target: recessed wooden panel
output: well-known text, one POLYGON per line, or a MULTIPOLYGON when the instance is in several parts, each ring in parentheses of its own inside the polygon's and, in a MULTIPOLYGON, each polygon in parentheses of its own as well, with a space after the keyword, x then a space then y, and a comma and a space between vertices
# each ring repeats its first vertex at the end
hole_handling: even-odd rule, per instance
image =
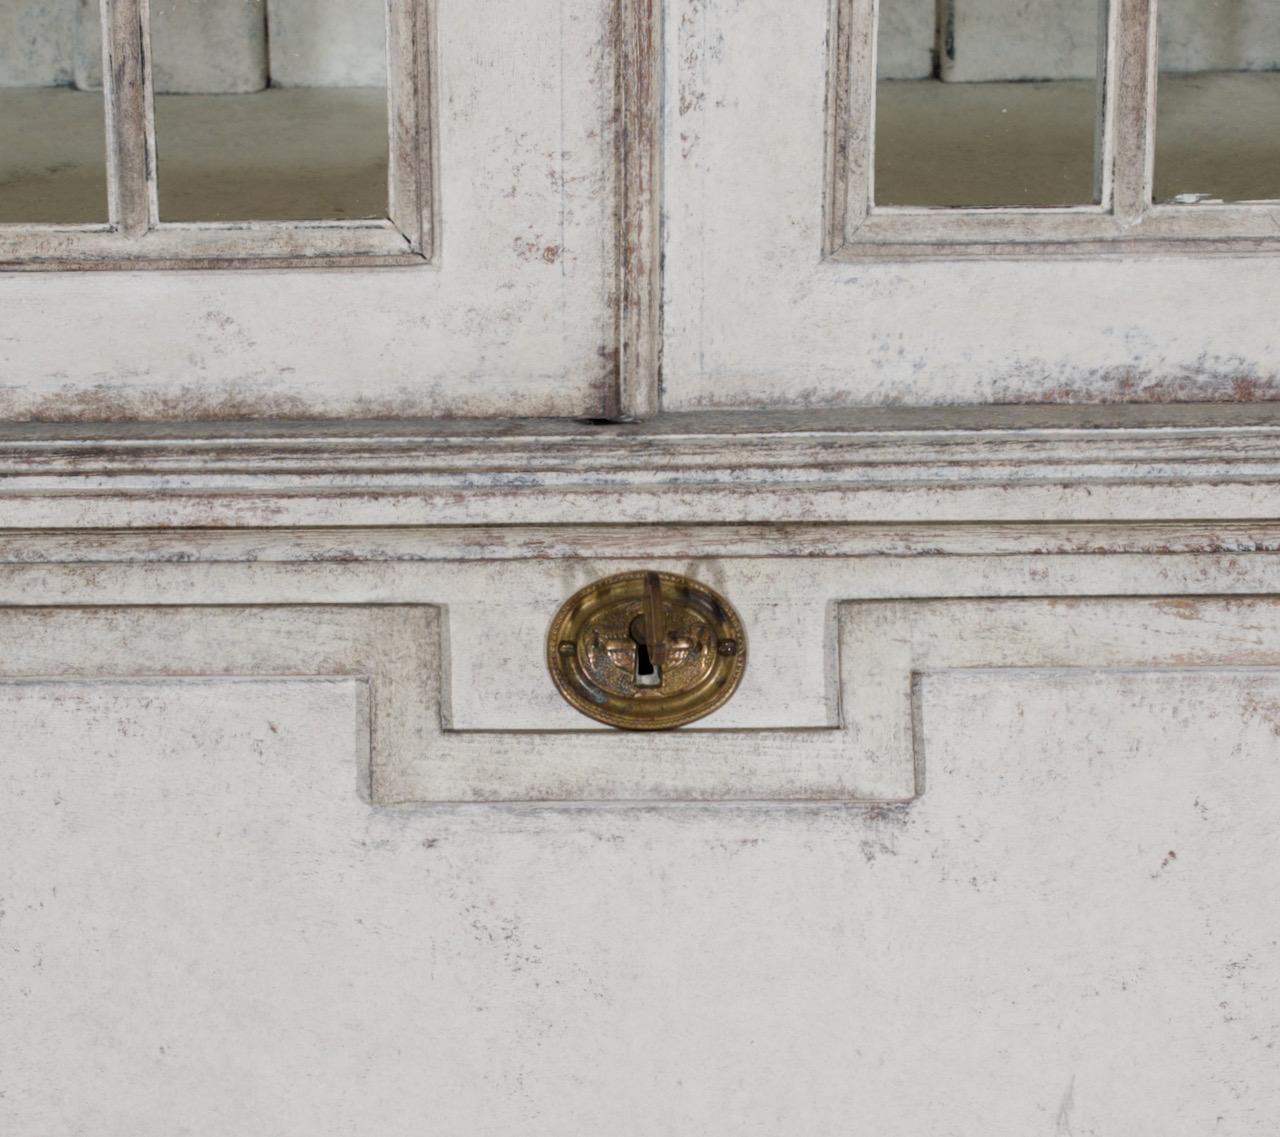
POLYGON ((224 1137, 262 1130, 305 1137, 339 1124, 350 1133, 407 1135, 401 1089, 430 1058, 430 996, 421 979, 431 944, 426 910, 407 916, 411 869, 388 872, 361 844, 368 808, 354 793, 352 762, 367 716, 360 682, 344 679, 223 678, 0 683, 5 850, 0 876, 6 916, 0 931, 6 978, 0 985, 0 1064, 6 1072, 0 1127, 11 1133, 183 1131, 224 1137))
MULTIPOLYGON (((341 605, 263 606, 223 605, 202 607, 9 608, 0 614, 0 627, 15 646, 0 662, 0 683, 61 678, 69 682, 140 681, 156 678, 344 678, 366 684, 369 713, 362 739, 353 734, 350 789, 380 806, 408 802, 710 800, 898 799, 913 794, 912 759, 906 750, 892 763, 859 748, 850 732, 836 725, 788 730, 788 714, 766 698, 763 709, 781 728, 694 730, 651 736, 581 727, 583 721, 558 701, 538 651, 521 667, 519 655, 490 662, 488 675, 453 677, 458 668, 449 640, 483 638, 485 629, 465 610, 451 625, 449 639, 441 639, 440 605, 341 605), (478 724, 473 709, 459 718, 451 704, 451 692, 478 683, 487 693, 488 719, 478 724)), ((821 682, 814 693, 820 707, 827 694, 821 682)), ((819 656, 826 646, 819 631, 813 648, 819 656)), ((821 661, 805 673, 821 675, 821 661)))
MULTIPOLYGON (((1280 841, 1268 808, 1280 786, 1280 673, 1274 670, 1106 671, 1086 667, 1067 671, 990 671, 932 674, 920 682, 920 727, 929 769, 926 793, 891 832, 865 838, 847 944, 856 967, 858 997, 848 1034, 859 1039, 847 1076, 861 1087, 845 1128, 896 1137, 955 1132, 1079 1134, 1145 1130, 1189 1135, 1221 1128, 1246 1137, 1263 1137, 1278 1096, 1273 1045, 1280 1040, 1280 916, 1264 899, 1277 888, 1280 841)), ((1151 626, 1148 646, 1163 645, 1171 636, 1151 626)))

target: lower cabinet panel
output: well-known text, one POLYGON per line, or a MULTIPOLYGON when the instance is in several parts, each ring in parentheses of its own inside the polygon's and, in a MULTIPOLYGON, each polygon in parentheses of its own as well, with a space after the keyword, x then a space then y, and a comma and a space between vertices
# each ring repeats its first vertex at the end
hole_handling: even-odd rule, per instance
POLYGON ((351 762, 364 711, 363 685, 349 678, 0 684, 4 822, 0 1121, 9 1133, 362 1135, 848 1133, 900 1137, 978 1133, 1272 1133, 1280 1020, 1280 921, 1271 902, 1280 852, 1271 806, 1280 790, 1280 678, 1269 672, 951 674, 924 680, 922 724, 930 760, 929 791, 910 807, 522 810, 486 806, 371 808, 352 791, 351 762))
POLYGON ((0 1130, 25 1135, 257 1137, 494 1135, 968 1137, 973 1134, 1271 1135, 1280 1098, 1280 911, 1272 902, 1280 859, 1280 611, 1272 557, 976 557, 961 574, 954 559, 682 562, 732 595, 747 627, 784 628, 788 615, 766 606, 787 570, 806 611, 823 613, 812 673, 802 650, 799 685, 817 684, 825 722, 756 686, 748 722, 646 736, 556 724, 503 680, 525 657, 498 653, 484 726, 460 726, 453 713, 467 601, 489 588, 535 631, 547 595, 567 596, 598 565, 522 564, 509 569, 533 588, 494 590, 493 565, 59 565, 9 567, 0 583, 0 796, 0 1130), (945 596, 948 578, 991 594, 945 596))

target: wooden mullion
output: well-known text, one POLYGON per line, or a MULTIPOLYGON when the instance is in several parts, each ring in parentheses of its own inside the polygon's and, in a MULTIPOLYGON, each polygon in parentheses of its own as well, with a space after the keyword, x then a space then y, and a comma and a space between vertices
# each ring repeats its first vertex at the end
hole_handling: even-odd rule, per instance
POLYGON ((1115 45, 1119 42, 1119 23, 1120 5, 1118 0, 1099 0, 1099 40, 1101 48, 1097 65, 1094 164, 1094 201, 1109 212, 1112 206, 1114 183, 1115 133, 1114 95, 1117 69, 1115 45))
POLYGON ((1112 208, 1116 217, 1126 225, 1138 224, 1150 209, 1152 200, 1156 89, 1158 53, 1156 0, 1112 0, 1118 7, 1118 18, 1113 22, 1114 36, 1111 48, 1116 60, 1108 70, 1114 78, 1110 119, 1112 124, 1113 170, 1112 208))
POLYGON ((106 105, 107 167, 110 220, 113 229, 130 237, 139 237, 156 223, 155 163, 154 128, 148 77, 148 0, 103 0, 103 77, 106 105))
POLYGON ((655 415, 661 406, 662 229, 663 158, 662 154, 663 8, 661 0, 619 0, 616 40, 619 173, 618 253, 619 265, 617 316, 618 357, 615 387, 607 393, 602 412, 607 417, 643 419, 655 415))

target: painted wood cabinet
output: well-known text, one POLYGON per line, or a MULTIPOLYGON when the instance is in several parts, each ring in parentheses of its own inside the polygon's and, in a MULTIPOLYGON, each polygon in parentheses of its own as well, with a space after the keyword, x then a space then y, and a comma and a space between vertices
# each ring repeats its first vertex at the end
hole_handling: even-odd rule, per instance
POLYGON ((374 1137, 639 1137, 1271 1135, 1280 1098, 1280 916, 1271 803, 1280 773, 1280 225, 1280 139, 1273 129, 1280 31, 1265 4, 1116 0, 1102 7, 876 0, 395 0, 379 5, 20 3, 0 9, 40 49, 0 51, 0 849, 0 1131, 22 1137, 374 1137), (745 626, 747 665, 738 692, 712 716, 675 732, 618 732, 575 712, 547 675, 547 632, 557 608, 584 584, 632 568, 692 576, 729 598, 745 626))

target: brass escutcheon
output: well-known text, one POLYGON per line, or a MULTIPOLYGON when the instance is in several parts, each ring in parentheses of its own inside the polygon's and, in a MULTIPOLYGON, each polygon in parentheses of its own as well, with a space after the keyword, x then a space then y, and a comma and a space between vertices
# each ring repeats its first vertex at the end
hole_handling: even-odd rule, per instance
POLYGON ((601 579, 575 593, 557 612, 549 630, 547 656, 551 676, 563 697, 580 712, 598 721, 631 731, 672 729, 699 720, 723 705, 739 686, 746 664, 746 641, 740 617, 724 597, 699 581, 669 573, 637 570, 601 579))

